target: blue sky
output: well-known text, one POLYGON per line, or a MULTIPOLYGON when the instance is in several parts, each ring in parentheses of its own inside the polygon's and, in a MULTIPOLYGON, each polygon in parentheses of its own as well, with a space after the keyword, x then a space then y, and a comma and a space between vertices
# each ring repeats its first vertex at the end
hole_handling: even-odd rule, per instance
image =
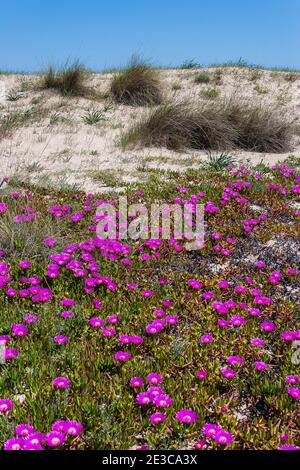
POLYGON ((286 66, 300 68, 300 30, 299 26, 300 10, 300 0, 101 0, 0 0, 0 70, 11 70, 34 71, 45 67, 50 61, 59 64, 64 63, 68 57, 79 58, 90 68, 100 70, 107 67, 124 64, 131 55, 136 52, 160 65, 178 65, 186 60, 193 59, 203 64, 236 60, 241 57, 252 63, 274 66, 286 66))

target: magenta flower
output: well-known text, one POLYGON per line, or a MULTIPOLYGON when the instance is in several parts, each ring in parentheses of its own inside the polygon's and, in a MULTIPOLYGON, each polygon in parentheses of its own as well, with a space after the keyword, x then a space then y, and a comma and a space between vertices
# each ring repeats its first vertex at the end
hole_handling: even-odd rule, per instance
POLYGON ((291 385, 295 385, 299 383, 299 377, 296 375, 290 375, 286 377, 286 384, 291 385))
POLYGON ((162 414, 164 413, 156 412, 150 416, 150 420, 152 424, 159 424, 165 421, 166 419, 166 415, 162 414))
POLYGON ((1 399, 0 400, 0 413, 6 413, 12 409, 13 407, 13 402, 11 400, 1 399))
POLYGON ((12 327, 12 333, 16 336, 23 337, 21 336, 26 336, 28 333, 28 329, 25 325, 20 323, 21 324, 13 324, 12 327))
POLYGON ((68 435, 70 435, 74 437, 79 435, 83 430, 83 426, 80 422, 74 421, 70 420, 72 421, 66 421, 64 427, 64 432, 68 435))
POLYGON ((74 305, 75 303, 76 302, 72 299, 64 299, 61 301, 61 305, 65 307, 70 307, 74 305))
POLYGON ((265 343, 265 341, 263 339, 259 338, 255 338, 251 339, 251 344, 256 347, 259 347, 264 345, 265 343))
POLYGON ((111 327, 106 327, 101 330, 102 335, 107 337, 111 337, 115 335, 116 335, 116 331, 115 328, 111 327))
POLYGON ((237 356, 228 356, 227 359, 227 363, 230 365, 243 365, 244 363, 244 361, 241 357, 237 356))
POLYGON ((219 425, 212 423, 206 423, 202 428, 202 433, 207 437, 214 437, 217 433, 221 429, 219 425))
POLYGON ((260 371, 263 371, 269 368, 270 366, 266 363, 262 361, 257 361, 253 364, 255 368, 256 369, 260 371))
POLYGON ((139 393, 136 397, 136 403, 140 405, 148 405, 153 401, 147 392, 141 392, 143 393, 139 393))
POLYGON ((19 438, 15 437, 6 441, 4 445, 4 450, 12 451, 16 451, 24 449, 23 448, 24 442, 22 438, 19 438))
POLYGON ((166 395, 159 395, 155 397, 153 401, 154 403, 157 407, 166 408, 170 406, 173 402, 173 401, 170 396, 166 395))
POLYGON ((52 247, 56 245, 57 243, 55 239, 51 237, 47 237, 49 238, 44 239, 44 245, 47 247, 52 247))
POLYGON ((62 312, 61 315, 62 318, 72 318, 76 315, 71 311, 67 310, 66 312, 66 310, 62 312))
POLYGON ((152 387, 149 387, 147 392, 151 399, 153 400, 158 397, 165 394, 165 392, 163 388, 155 386, 150 386, 152 387))
POLYGON ((142 296, 147 298, 148 297, 152 297, 153 295, 153 291, 149 290, 143 290, 142 292, 142 296))
POLYGON ((300 450, 300 448, 296 446, 292 445, 282 445, 277 448, 278 450, 289 451, 300 450))
POLYGON ((55 422, 54 422, 51 427, 51 430, 54 431, 60 432, 64 432, 65 424, 66 426, 66 421, 64 420, 59 420, 55 422))
POLYGON ((228 368, 222 368, 220 371, 221 373, 226 379, 231 380, 236 376, 237 372, 232 369, 228 368))
POLYGON ((60 345, 63 344, 69 343, 68 342, 69 340, 67 336, 61 335, 56 335, 54 338, 54 342, 60 345))
POLYGON ((139 388, 144 386, 144 382, 142 378, 136 377, 132 377, 130 381, 130 385, 135 388, 139 388))
POLYGON ((91 326, 96 327, 94 328, 99 328, 104 326, 106 321, 101 318, 97 317, 92 317, 94 318, 91 318, 89 322, 91 326))
POLYGON ((261 326, 261 330, 262 328, 263 330, 268 332, 273 331, 276 327, 276 325, 272 322, 262 322, 260 326, 261 326))
POLYGON ((131 355, 130 353, 122 351, 118 351, 114 356, 115 360, 122 362, 124 362, 130 360, 132 356, 131 355))
POLYGON ((210 343, 213 342, 214 339, 212 334, 210 333, 208 334, 202 335, 200 338, 200 342, 204 344, 210 343))
POLYGON ((57 447, 62 445, 65 443, 66 439, 65 435, 63 433, 55 431, 51 431, 46 435, 45 440, 48 446, 51 447, 57 447))
POLYGON ((31 267, 32 267, 32 263, 30 261, 26 260, 22 261, 19 262, 19 267, 23 269, 27 269, 31 267))
POLYGON ((2 351, 2 357, 5 359, 13 359, 19 356, 19 352, 15 349, 13 348, 7 348, 2 351))
POLYGON ((69 387, 71 383, 69 379, 64 377, 58 377, 53 380, 53 384, 55 388, 64 389, 69 387))
POLYGON ((197 373, 197 375, 200 380, 204 380, 207 376, 207 371, 204 369, 200 370, 198 370, 197 373))
POLYGON ((186 424, 190 424, 196 421, 198 417, 197 413, 192 410, 188 409, 182 409, 177 412, 176 415, 177 420, 181 422, 186 424))
POLYGON ((200 450, 202 450, 206 448, 207 446, 206 442, 203 440, 198 440, 194 445, 195 449, 200 450))
POLYGON ((228 445, 232 442, 233 438, 233 437, 229 432, 222 429, 219 429, 213 437, 216 441, 218 443, 222 445, 228 445))
POLYGON ((161 384, 163 381, 163 377, 159 374, 152 373, 147 376, 147 380, 150 384, 154 385, 161 384))
POLYGON ((288 388, 288 394, 292 397, 296 399, 300 399, 300 389, 296 387, 292 387, 288 388))
POLYGON ((25 437, 29 435, 34 433, 35 432, 34 427, 28 424, 20 424, 16 426, 15 431, 19 436, 25 437))

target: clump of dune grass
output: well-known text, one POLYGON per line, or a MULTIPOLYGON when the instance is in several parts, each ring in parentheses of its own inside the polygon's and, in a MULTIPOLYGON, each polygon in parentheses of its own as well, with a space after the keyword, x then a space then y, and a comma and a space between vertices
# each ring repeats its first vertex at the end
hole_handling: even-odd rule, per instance
POLYGON ((153 146, 166 147, 170 149, 177 150, 184 148, 189 148, 203 150, 228 150, 241 149, 249 151, 279 153, 288 151, 293 131, 293 126, 287 118, 265 105, 252 105, 247 102, 232 100, 222 101, 216 103, 211 101, 194 104, 187 101, 175 102, 169 102, 158 107, 152 111, 138 123, 128 130, 121 138, 122 147, 139 145, 148 147, 153 146))
POLYGON ((85 67, 77 61, 76 61, 70 65, 66 64, 64 67, 57 69, 54 66, 50 65, 48 69, 42 78, 41 87, 45 89, 53 89, 57 90, 64 96, 77 96, 84 95, 86 91, 84 84, 85 79, 87 73, 85 67))
POLYGON ((148 105, 159 105, 162 101, 162 96, 159 75, 158 71, 141 59, 137 57, 133 57, 126 68, 115 74, 112 80, 110 91, 113 99, 118 103, 129 105, 139 105, 143 106, 148 105))
POLYGON ((205 72, 200 72, 202 73, 197 74, 194 79, 195 83, 204 83, 206 84, 210 82, 210 76, 209 74, 205 72))

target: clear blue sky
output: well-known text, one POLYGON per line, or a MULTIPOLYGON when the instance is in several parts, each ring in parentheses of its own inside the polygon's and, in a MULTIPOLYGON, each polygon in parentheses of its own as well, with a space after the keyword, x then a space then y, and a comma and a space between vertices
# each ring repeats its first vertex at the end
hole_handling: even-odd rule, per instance
POLYGON ((160 65, 180 65, 184 60, 193 59, 203 64, 236 60, 242 57, 252 63, 274 66, 286 66, 300 68, 300 0, 100 0, 0 0, 0 69, 31 71, 38 70, 50 62, 61 64, 69 57, 79 57, 89 68, 98 69, 124 64, 133 52, 138 52, 160 65))

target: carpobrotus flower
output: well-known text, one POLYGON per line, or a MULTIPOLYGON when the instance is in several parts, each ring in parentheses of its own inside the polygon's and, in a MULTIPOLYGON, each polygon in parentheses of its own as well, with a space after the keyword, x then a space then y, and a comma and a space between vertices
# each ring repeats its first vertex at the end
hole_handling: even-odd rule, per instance
POLYGON ((45 436, 45 441, 49 447, 58 447, 64 444, 66 440, 66 439, 65 435, 62 432, 52 431, 45 436))
POLYGON ((165 421, 166 419, 166 415, 162 414, 164 413, 156 412, 150 416, 150 420, 152 424, 159 424, 165 421))
POLYGON ((115 360, 122 362, 124 362, 130 360, 132 356, 131 355, 130 353, 122 351, 117 351, 119 352, 115 353, 115 357, 114 355, 115 360))
POLYGON ((173 401, 170 396, 166 395, 157 395, 159 396, 155 397, 153 401, 154 403, 157 407, 166 408, 170 406, 173 402, 173 401))
POLYGON ((74 437, 79 435, 83 430, 83 425, 79 422, 71 420, 72 421, 66 421, 64 427, 64 431, 66 434, 74 437))
POLYGON ((34 433, 35 432, 34 427, 28 424, 20 424, 16 426, 15 430, 16 434, 20 436, 25 437, 29 435, 34 433))
POLYGON ((69 379, 64 377, 58 377, 53 380, 53 384, 55 388, 64 389, 69 387, 71 383, 69 379))
POLYGON ((232 442, 233 438, 233 437, 229 432, 222 429, 219 429, 213 437, 216 442, 222 445, 228 445, 232 442))
POLYGON ((204 380, 207 376, 207 371, 204 369, 200 370, 198 370, 197 373, 197 375, 200 380, 204 380))
POLYGON ((4 399, 0 399, 0 413, 6 413, 10 411, 13 407, 13 402, 10 400, 4 399))
POLYGON ((183 423, 188 424, 194 423, 197 419, 198 417, 197 413, 192 410, 188 409, 182 409, 177 412, 176 415, 177 420, 183 423))
POLYGON ((142 378, 136 377, 132 377, 130 381, 130 385, 135 388, 139 388, 144 386, 144 382, 142 378))
POLYGON ((4 445, 4 450, 13 451, 22 450, 23 448, 24 442, 22 438, 19 438, 15 437, 6 441, 4 445))
POLYGON ((147 380, 150 384, 155 385, 161 384, 163 381, 163 377, 159 374, 152 373, 147 376, 147 380))
POLYGON ((288 394, 292 397, 296 399, 300 399, 300 389, 296 387, 292 387, 288 388, 288 394))

